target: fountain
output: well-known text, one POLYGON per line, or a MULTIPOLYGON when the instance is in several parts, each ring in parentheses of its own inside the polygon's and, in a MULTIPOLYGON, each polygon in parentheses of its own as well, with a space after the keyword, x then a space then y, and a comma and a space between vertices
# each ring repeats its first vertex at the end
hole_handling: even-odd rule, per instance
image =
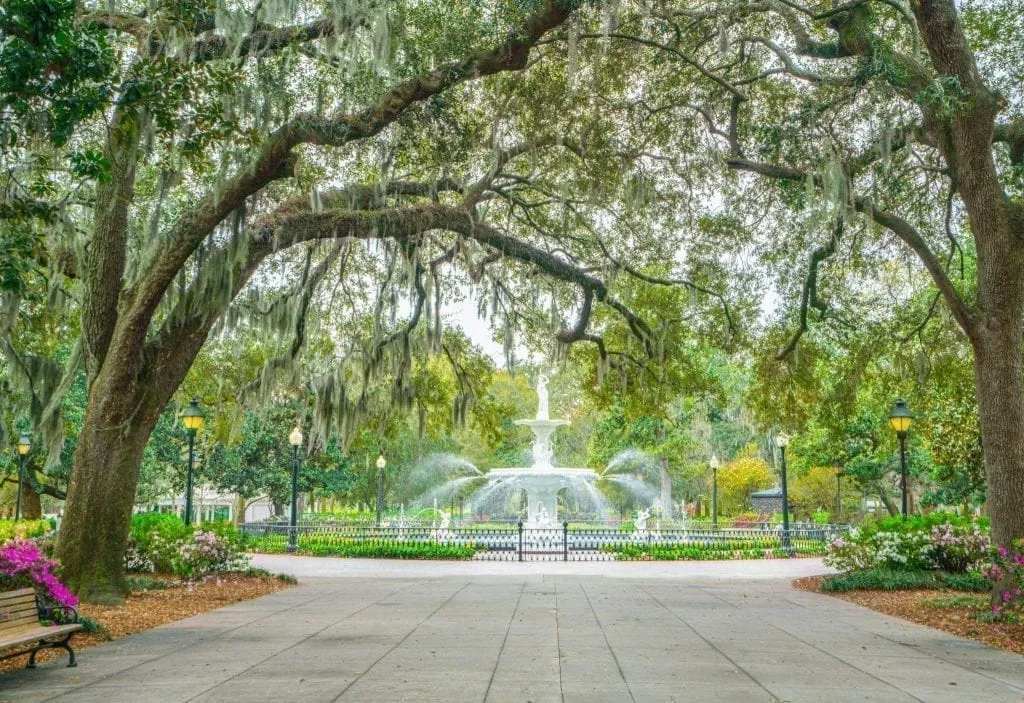
POLYGON ((557 508, 557 494, 563 488, 582 492, 596 503, 599 510, 603 502, 595 486, 598 476, 597 472, 584 468, 558 468, 553 465, 552 436, 558 427, 570 424, 566 419, 550 419, 547 377, 542 373, 537 384, 538 406, 536 418, 517 420, 515 424, 529 427, 534 434, 533 451, 533 466, 526 468, 509 468, 493 469, 485 475, 489 483, 474 498, 475 504, 480 502, 480 498, 495 493, 505 494, 505 489, 524 489, 527 496, 527 516, 526 525, 533 528, 554 526, 560 523, 557 508))

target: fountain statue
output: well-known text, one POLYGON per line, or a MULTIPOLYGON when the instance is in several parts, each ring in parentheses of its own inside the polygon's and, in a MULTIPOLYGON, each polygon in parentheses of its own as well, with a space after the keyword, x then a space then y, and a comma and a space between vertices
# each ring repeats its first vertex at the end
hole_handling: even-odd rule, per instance
POLYGON ((566 419, 550 419, 548 377, 542 372, 537 382, 538 406, 535 419, 516 420, 516 424, 529 427, 534 435, 532 447, 532 467, 526 468, 492 469, 487 475, 488 483, 477 496, 486 496, 500 487, 515 489, 524 489, 527 495, 527 519, 525 524, 530 527, 550 526, 558 521, 557 494, 563 488, 585 493, 600 505, 600 497, 594 485, 598 477, 593 470, 582 468, 555 468, 551 440, 556 428, 570 424, 566 419))
POLYGON ((639 511, 635 520, 636 531, 638 535, 643 535, 646 531, 647 522, 650 516, 650 508, 639 511))
MULTIPOLYGON (((436 455, 424 462, 423 469, 426 473, 442 470, 448 472, 448 480, 421 497, 423 505, 434 499, 432 527, 437 528, 437 496, 465 495, 467 512, 505 516, 510 504, 525 493, 526 527, 551 527, 569 516, 559 517, 558 495, 563 490, 571 505, 582 506, 599 520, 604 519, 606 501, 597 486, 599 479, 616 484, 646 504, 657 496, 658 489, 644 481, 660 463, 635 449, 621 452, 601 474, 587 468, 564 468, 556 466, 551 440, 557 428, 570 424, 566 419, 551 419, 549 402, 548 375, 542 372, 538 376, 536 388, 538 403, 535 418, 516 420, 514 424, 529 427, 533 435, 531 467, 497 468, 484 473, 463 458, 450 455, 436 455)), ((645 529, 649 508, 637 525, 641 529, 645 529)), ((442 519, 442 529, 448 526, 442 519)))

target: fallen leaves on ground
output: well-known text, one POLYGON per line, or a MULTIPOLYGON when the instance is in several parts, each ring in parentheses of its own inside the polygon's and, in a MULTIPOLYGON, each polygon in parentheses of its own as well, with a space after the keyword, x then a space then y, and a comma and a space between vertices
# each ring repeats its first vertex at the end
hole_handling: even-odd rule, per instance
MULTIPOLYGON (((826 592, 821 594, 846 600, 882 613, 907 620, 992 646, 1024 654, 1024 623, 986 623, 978 620, 978 616, 988 611, 988 602, 986 594, 971 594, 949 590, 922 590, 888 591, 855 590, 844 592, 826 592)), ((822 575, 794 580, 793 584, 797 589, 819 593, 822 575)))
MULTIPOLYGON (((101 643, 120 638, 235 603, 253 599, 288 588, 289 584, 272 577, 238 574, 226 574, 193 584, 168 580, 170 588, 132 592, 120 606, 108 606, 81 604, 79 613, 98 622, 104 629, 96 633, 77 632, 70 641, 76 652, 101 643)), ((0 661, 0 672, 23 668, 27 662, 27 655, 0 661)), ((59 650, 42 650, 37 656, 37 661, 44 661, 56 657, 67 657, 67 652, 59 650)))

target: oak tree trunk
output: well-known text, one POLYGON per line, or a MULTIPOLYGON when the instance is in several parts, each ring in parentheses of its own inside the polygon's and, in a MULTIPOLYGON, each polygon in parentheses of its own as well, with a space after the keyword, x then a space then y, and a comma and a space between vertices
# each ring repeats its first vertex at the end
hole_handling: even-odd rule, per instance
POLYGON ((993 542, 1005 546, 1024 536, 1024 385, 1022 381, 1022 339, 1021 322, 1024 310, 1010 314, 1006 325, 989 325, 979 329, 974 344, 976 384, 987 486, 986 512, 991 518, 993 542))

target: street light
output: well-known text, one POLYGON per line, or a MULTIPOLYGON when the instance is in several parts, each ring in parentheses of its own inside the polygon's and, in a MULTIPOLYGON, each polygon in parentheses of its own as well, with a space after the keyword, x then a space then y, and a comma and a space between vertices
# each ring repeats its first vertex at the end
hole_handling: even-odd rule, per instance
POLYGON ((294 553, 297 549, 297 507, 298 473, 299 462, 298 455, 300 445, 303 443, 303 435, 299 426, 297 424, 288 436, 288 440, 293 448, 293 456, 291 490, 291 505, 289 539, 287 550, 290 553, 294 553))
POLYGON ((186 487, 186 500, 184 520, 186 525, 191 525, 192 520, 194 454, 194 439, 198 431, 202 429, 205 419, 205 415, 199 407, 199 402, 198 398, 193 398, 188 407, 182 412, 182 421, 188 436, 189 454, 186 487))
POLYGON ((790 441, 790 437, 784 433, 780 433, 775 436, 775 441, 780 450, 781 464, 781 479, 783 522, 784 548, 788 553, 790 546, 789 523, 788 500, 788 491, 786 457, 786 450, 790 441))
POLYGON ((900 442, 902 509, 902 514, 905 519, 908 514, 908 484, 906 450, 906 442, 909 428, 913 420, 913 416, 903 399, 897 399, 889 416, 890 422, 898 437, 900 442))
POLYGON ((387 462, 382 453, 376 461, 376 466, 378 470, 377 475, 377 490, 376 513, 376 523, 377 527, 381 527, 383 507, 383 481, 384 471, 387 462))
POLYGON ((844 470, 842 464, 837 460, 834 465, 834 469, 836 477, 837 492, 836 515, 836 520, 838 521, 841 514, 842 507, 841 498, 841 480, 844 474, 844 470))
POLYGON ((718 517, 717 500, 717 471, 720 465, 719 459, 713 454, 709 462, 713 472, 713 484, 712 507, 712 526, 715 531, 718 527, 717 519, 718 517))
POLYGON ((20 520, 21 514, 22 486, 24 478, 24 471, 26 456, 31 447, 31 437, 27 434, 22 434, 20 437, 16 446, 19 457, 19 465, 15 521, 20 520))

